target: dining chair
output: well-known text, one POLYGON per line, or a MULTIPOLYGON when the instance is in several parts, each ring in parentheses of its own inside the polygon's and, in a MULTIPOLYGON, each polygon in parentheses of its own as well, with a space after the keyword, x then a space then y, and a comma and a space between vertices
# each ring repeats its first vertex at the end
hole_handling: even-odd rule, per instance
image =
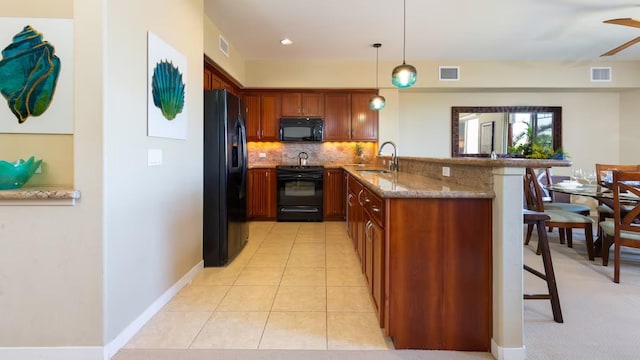
MULTIPOLYGON (((597 184, 601 184, 605 179, 602 178, 602 171, 611 171, 615 170, 624 171, 640 171, 640 165, 622 164, 603 164, 595 163, 596 174, 597 184)), ((613 209, 608 205, 599 200, 596 210, 598 214, 598 224, 608 219, 613 218, 613 209)), ((598 226, 598 239, 603 237, 602 230, 599 224, 598 226)), ((606 265, 603 257, 603 265, 607 266, 606 265)))
MULTIPOLYGON (((542 187, 543 193, 543 202, 544 200, 546 210, 564 210, 587 216, 590 216, 591 208, 586 205, 571 203, 571 196, 567 194, 559 193, 550 190, 546 190, 544 186, 554 184, 566 180, 570 180, 570 176, 565 176, 551 175, 550 168, 545 168, 539 171, 538 180, 541 185, 545 185, 542 187)), ((561 229, 560 240, 561 244, 564 244, 565 234, 568 239, 572 238, 571 229, 561 229)), ((548 227, 549 232, 553 232, 553 227, 548 227)), ((527 230, 531 231, 532 227, 530 226, 527 230)))
MULTIPOLYGON (((543 191, 538 181, 535 169, 531 168, 526 168, 524 178, 524 192, 527 209, 548 214, 550 219, 546 221, 546 226, 561 229, 583 229, 585 234, 585 240, 589 259, 594 261, 594 255, 593 232, 592 228, 594 221, 591 217, 562 210, 547 210, 542 199, 543 191)), ((572 247, 572 238, 567 235, 567 245, 572 247)), ((528 238, 525 244, 527 244, 531 234, 528 234, 528 238)), ((540 254, 540 245, 536 253, 540 254)), ((560 235, 562 239, 562 231, 560 235)))
POLYGON ((640 201, 623 209, 623 204, 620 200, 620 192, 626 192, 638 196, 640 200, 640 189, 624 182, 640 182, 640 172, 636 171, 630 172, 613 170, 613 180, 612 185, 613 197, 613 220, 607 220, 600 223, 600 227, 603 233, 602 243, 602 249, 603 263, 608 262, 609 252, 608 250, 612 243, 614 246, 614 283, 620 283, 620 248, 623 246, 627 247, 640 248, 640 225, 637 220, 640 216, 640 201))

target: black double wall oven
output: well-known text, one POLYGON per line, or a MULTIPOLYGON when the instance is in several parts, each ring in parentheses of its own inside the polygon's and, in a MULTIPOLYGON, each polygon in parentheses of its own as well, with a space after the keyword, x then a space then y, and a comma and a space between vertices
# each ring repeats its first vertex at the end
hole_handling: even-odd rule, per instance
POLYGON ((323 217, 323 166, 300 166, 292 165, 290 166, 276 166, 277 182, 277 221, 322 221, 323 217))

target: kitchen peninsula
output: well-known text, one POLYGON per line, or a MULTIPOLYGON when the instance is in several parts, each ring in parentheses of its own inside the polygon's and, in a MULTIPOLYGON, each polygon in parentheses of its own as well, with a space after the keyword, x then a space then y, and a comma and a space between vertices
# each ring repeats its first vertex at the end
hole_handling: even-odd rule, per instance
MULTIPOLYGON (((522 267, 522 178, 525 167, 544 167, 571 166, 571 161, 555 160, 454 158, 446 159, 400 157, 400 172, 383 173, 358 171, 364 168, 356 166, 343 166, 349 177, 347 199, 349 232, 360 255, 381 326, 394 341, 397 348, 491 351, 498 360, 504 358, 506 353, 524 355, 522 311, 523 292, 522 267)), ((380 158, 374 168, 384 168, 380 158)))

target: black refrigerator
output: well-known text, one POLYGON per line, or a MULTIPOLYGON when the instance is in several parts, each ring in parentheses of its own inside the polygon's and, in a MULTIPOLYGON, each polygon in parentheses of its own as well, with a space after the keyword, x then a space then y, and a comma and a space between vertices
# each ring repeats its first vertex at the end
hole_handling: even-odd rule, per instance
POLYGON ((203 258, 205 267, 224 266, 240 253, 247 242, 249 234, 247 218, 246 192, 247 178, 247 159, 245 118, 246 108, 239 98, 224 90, 204 91, 204 140, 203 227, 203 258))

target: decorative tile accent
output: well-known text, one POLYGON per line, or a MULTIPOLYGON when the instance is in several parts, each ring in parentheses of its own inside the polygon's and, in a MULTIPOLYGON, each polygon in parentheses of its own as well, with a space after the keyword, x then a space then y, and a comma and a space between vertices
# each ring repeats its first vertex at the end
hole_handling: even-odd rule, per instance
POLYGON ((313 143, 291 143, 269 142, 249 142, 247 146, 249 163, 250 167, 263 166, 288 165, 293 165, 297 164, 299 152, 306 152, 309 156, 307 164, 312 165, 336 166, 344 164, 369 163, 375 158, 376 143, 372 142, 335 142, 313 143), (356 144, 361 147, 363 156, 359 157, 356 154, 356 144), (259 157, 260 153, 264 153, 266 157, 259 157))

